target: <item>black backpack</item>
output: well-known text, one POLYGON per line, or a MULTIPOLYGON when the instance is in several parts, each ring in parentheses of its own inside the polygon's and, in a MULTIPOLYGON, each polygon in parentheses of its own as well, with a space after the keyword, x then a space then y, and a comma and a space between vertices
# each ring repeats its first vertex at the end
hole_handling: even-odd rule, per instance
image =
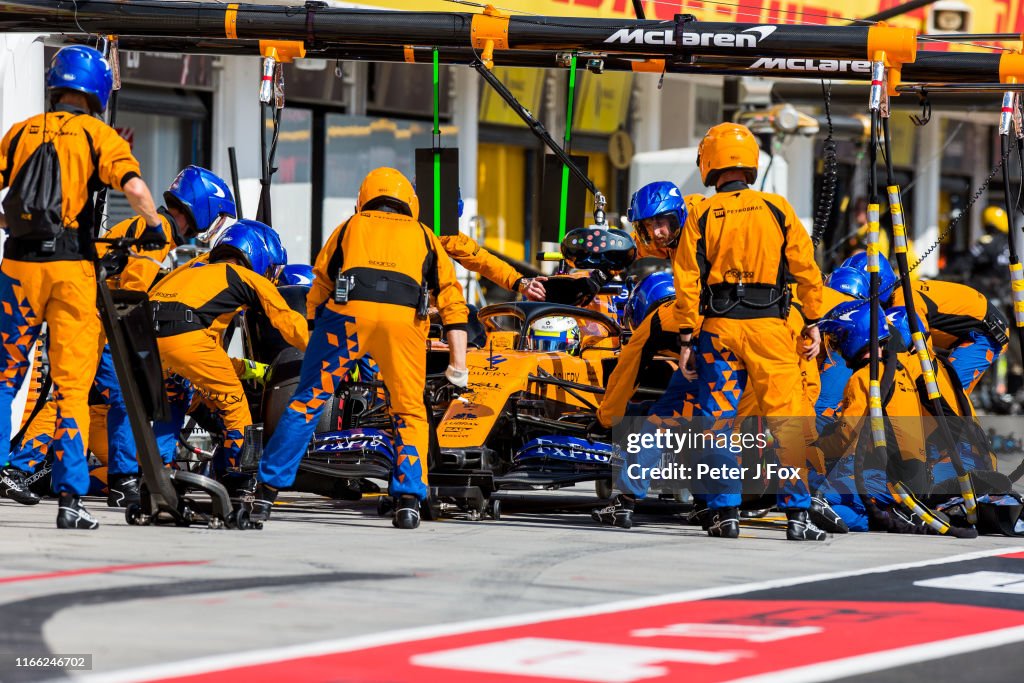
MULTIPOLYGON (((9 191, 2 203, 10 236, 14 238, 49 241, 55 239, 64 229, 62 217, 62 189, 59 157, 52 140, 45 140, 46 131, 44 118, 43 141, 25 162, 11 182, 9 191)), ((13 149, 9 152, 13 158, 13 149)))

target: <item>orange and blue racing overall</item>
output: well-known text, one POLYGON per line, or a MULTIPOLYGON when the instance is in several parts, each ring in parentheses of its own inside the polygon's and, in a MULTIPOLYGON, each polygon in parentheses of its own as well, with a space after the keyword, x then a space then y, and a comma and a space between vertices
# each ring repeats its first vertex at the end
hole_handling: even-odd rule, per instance
MULTIPOLYGON (((966 392, 970 394, 983 375, 1005 350, 1009 339, 1009 324, 1001 312, 978 290, 963 284, 934 280, 912 282, 914 307, 918 315, 927 325, 933 347, 948 351, 949 360, 966 392)), ((893 306, 904 306, 903 288, 897 288, 894 297, 893 306)))
MULTIPOLYGON (((627 404, 638 387, 640 375, 648 368, 656 355, 660 354, 678 357, 680 346, 677 328, 674 323, 675 301, 666 301, 652 311, 634 331, 629 341, 620 352, 615 368, 608 380, 605 394, 597 413, 598 421, 606 428, 616 424, 627 414, 627 404)), ((663 394, 646 410, 647 419, 641 428, 642 433, 652 433, 660 427, 677 425, 693 417, 696 409, 697 382, 686 378, 677 368, 672 374, 663 394)), ((662 457, 661 449, 641 448, 634 453, 624 449, 624 465, 615 468, 615 488, 638 499, 645 499, 650 487, 650 479, 642 474, 649 468, 657 467, 662 457), (639 465, 631 471, 630 465, 639 465)))
POLYGON ((295 393, 263 452, 258 480, 276 489, 291 486, 315 429, 318 417, 344 375, 366 354, 374 359, 388 392, 397 455, 389 489, 391 496, 412 495, 423 501, 427 497, 429 428, 424 399, 428 321, 426 317, 427 299, 433 294, 446 330, 466 330, 467 309, 452 263, 433 231, 407 215, 370 209, 355 215, 338 227, 327 241, 314 263, 315 279, 307 299, 309 317, 316 320, 295 393))
MULTIPOLYGON (((814 405, 816 420, 816 427, 819 433, 835 420, 840 413, 845 387, 853 373, 837 349, 830 347, 824 340, 817 359, 820 379, 820 391, 814 405)), ((852 308, 856 306, 853 297, 825 286, 822 291, 823 297, 823 310, 827 315, 840 306, 852 308)))
MULTIPOLYGON (((798 352, 799 336, 787 322, 791 300, 788 278, 793 277, 805 320, 812 325, 820 318, 822 305, 822 276, 814 260, 811 239, 788 202, 781 196, 756 191, 736 180, 719 187, 717 193, 698 204, 689 215, 675 256, 676 322, 680 334, 693 334, 699 314, 704 316, 695 347, 699 414, 710 422, 716 447, 704 449, 704 459, 711 468, 736 467, 736 455, 721 444, 728 443, 742 396, 753 391, 775 439, 781 465, 798 470, 801 476, 781 482, 778 505, 781 509, 807 509, 811 503, 806 484, 806 464, 821 459, 812 445, 817 436, 813 426, 813 407, 808 400, 798 352)), ((743 482, 733 477, 701 481, 709 509, 739 507, 743 482)))
POLYGON ((309 335, 306 317, 292 310, 270 280, 244 267, 229 263, 195 263, 177 269, 157 283, 150 292, 157 329, 157 341, 164 370, 172 414, 168 421, 154 424, 157 441, 164 463, 172 462, 176 449, 176 442, 190 398, 189 388, 223 421, 222 442, 214 462, 215 473, 220 474, 236 466, 246 427, 252 424, 251 414, 239 376, 237 366, 222 347, 222 336, 234 317, 245 308, 260 308, 287 343, 301 350, 306 348, 309 335))
MULTIPOLYGON (((103 344, 90 399, 108 406, 105 418, 92 426, 91 436, 105 438, 107 442, 106 455, 99 458, 108 465, 110 475, 136 474, 138 470, 136 447, 120 385, 117 379, 109 345, 103 344)), ((112 289, 146 292, 159 276, 161 264, 171 249, 180 243, 174 218, 162 208, 159 212, 165 245, 156 249, 131 248, 131 257, 123 271, 107 280, 108 286, 112 289)), ((53 402, 48 402, 27 429, 20 449, 11 456, 11 464, 26 472, 47 455, 56 415, 56 408, 53 402)), ((147 227, 144 218, 137 216, 118 223, 105 234, 105 238, 138 237, 147 227)), ((96 249, 101 258, 108 248, 105 243, 97 243, 96 249)), ((94 438, 90 438, 94 455, 101 449, 94 438)))
POLYGON ((872 451, 872 438, 867 423, 869 412, 869 370, 867 357, 855 362, 851 377, 846 387, 838 416, 818 442, 828 462, 832 463, 826 482, 821 482, 822 494, 853 531, 869 530, 867 511, 861 496, 868 495, 881 507, 893 505, 893 499, 886 486, 887 481, 901 480, 917 495, 927 494, 930 486, 926 460, 927 429, 919 389, 920 372, 918 362, 913 354, 899 351, 889 343, 883 345, 880 366, 880 386, 886 433, 886 455, 890 462, 877 462, 872 451), (865 457, 863 478, 866 491, 858 491, 854 477, 854 457, 865 457), (858 449, 863 449, 868 452, 858 456, 858 449))
MULTIPOLYGON (((10 415, 13 399, 30 365, 30 353, 44 322, 48 325, 50 371, 53 381, 55 414, 51 448, 54 459, 52 482, 54 491, 85 495, 89 488, 89 474, 85 456, 90 426, 88 399, 102 344, 102 331, 97 308, 92 194, 105 185, 118 190, 141 172, 127 142, 104 122, 71 105, 59 104, 51 112, 34 116, 11 127, 0 143, 0 189, 9 187, 34 151, 51 139, 60 165, 62 231, 53 240, 8 237, 0 270, 0 337, 0 414, 10 415)), ((0 418, 0 465, 9 460, 10 420, 0 418)))

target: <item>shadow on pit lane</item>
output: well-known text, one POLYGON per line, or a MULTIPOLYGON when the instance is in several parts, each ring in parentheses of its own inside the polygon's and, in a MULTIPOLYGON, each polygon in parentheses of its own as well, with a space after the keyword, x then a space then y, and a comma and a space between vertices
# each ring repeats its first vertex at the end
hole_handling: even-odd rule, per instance
MULTIPOLYGON (((498 496, 502 502, 502 515, 499 521, 488 517, 475 521, 471 520, 466 513, 456 510, 447 510, 439 523, 446 525, 510 528, 547 528, 558 530, 592 531, 604 534, 627 531, 594 522, 590 516, 591 510, 609 504, 593 496, 554 494, 547 492, 501 492, 498 496)), ((323 498, 286 498, 283 504, 275 505, 270 523, 281 522, 298 522, 367 528, 370 521, 388 522, 389 518, 376 515, 376 498, 369 498, 356 502, 334 500, 323 498)), ((651 501, 638 506, 637 523, 628 533, 640 536, 645 533, 663 535, 666 530, 677 530, 686 536, 705 536, 699 525, 686 524, 683 514, 690 507, 671 501, 651 501)), ((424 521, 424 527, 438 523, 424 521)))
MULTIPOLYGON (((411 574, 365 573, 355 572, 328 572, 266 577, 246 577, 227 579, 177 581, 137 586, 121 586, 88 591, 78 591, 41 596, 2 605, 4 618, 0 622, 0 639, 5 651, 13 653, 22 652, 42 656, 53 655, 43 636, 43 628, 46 622, 59 611, 70 608, 106 605, 141 599, 147 600, 212 593, 224 593, 270 588, 289 588, 350 581, 369 581, 411 578, 411 574)), ((4 683, 26 683, 33 681, 71 678, 67 673, 60 671, 17 668, 13 657, 5 657, 0 662, 0 680, 4 683)), ((159 637, 159 623, 148 624, 159 637)), ((240 624, 239 633, 245 630, 240 624)))

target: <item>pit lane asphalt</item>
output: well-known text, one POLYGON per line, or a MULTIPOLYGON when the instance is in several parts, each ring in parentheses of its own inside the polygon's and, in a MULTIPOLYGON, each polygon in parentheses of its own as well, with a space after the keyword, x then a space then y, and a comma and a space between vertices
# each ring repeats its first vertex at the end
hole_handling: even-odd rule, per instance
MULTIPOLYGON (((64 532, 53 527, 57 504, 51 499, 31 508, 0 500, 0 655, 93 654, 93 674, 146 665, 487 617, 590 605, 635 597, 939 558, 986 549, 1022 547, 1022 538, 987 537, 971 540, 878 534, 832 535, 826 543, 785 542, 781 517, 745 522, 740 540, 707 539, 699 527, 683 525, 679 516, 641 515, 632 531, 597 526, 585 513, 598 503, 587 486, 577 491, 512 493, 500 520, 426 522, 416 531, 399 531, 377 515, 373 499, 348 504, 307 495, 285 494, 263 531, 127 526, 122 511, 104 507, 100 498, 87 503, 103 525, 97 531, 64 532), (557 504, 563 509, 543 511, 535 505, 515 505, 515 499, 557 504)), ((39 680, 48 677, 0 665, 1 681, 39 680)))

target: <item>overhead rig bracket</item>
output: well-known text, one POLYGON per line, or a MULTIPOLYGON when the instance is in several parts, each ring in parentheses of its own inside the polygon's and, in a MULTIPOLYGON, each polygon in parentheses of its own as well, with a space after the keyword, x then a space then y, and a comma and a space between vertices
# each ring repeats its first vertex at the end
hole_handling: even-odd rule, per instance
POLYGON ((509 15, 496 9, 492 5, 487 5, 482 13, 473 16, 471 26, 471 44, 473 48, 481 50, 480 61, 489 70, 493 68, 493 49, 509 50, 508 40, 509 26, 510 19, 509 15))
POLYGON ((999 79, 1001 83, 1013 84, 1014 83, 1024 83, 1024 55, 1019 52, 1007 52, 1002 55, 999 62, 999 79))
MULTIPOLYGON (((886 94, 891 97, 899 95, 897 89, 901 82, 903 64, 912 63, 916 60, 917 50, 916 30, 910 28, 890 27, 883 23, 869 28, 867 42, 867 58, 874 63, 882 63, 886 70, 885 80, 886 94)), ((872 81, 873 91, 878 79, 873 76, 872 81)))
POLYGON ((290 63, 296 58, 301 58, 305 57, 306 51, 303 41, 293 40, 260 40, 259 45, 260 53, 263 57, 272 58, 279 63, 290 63))

